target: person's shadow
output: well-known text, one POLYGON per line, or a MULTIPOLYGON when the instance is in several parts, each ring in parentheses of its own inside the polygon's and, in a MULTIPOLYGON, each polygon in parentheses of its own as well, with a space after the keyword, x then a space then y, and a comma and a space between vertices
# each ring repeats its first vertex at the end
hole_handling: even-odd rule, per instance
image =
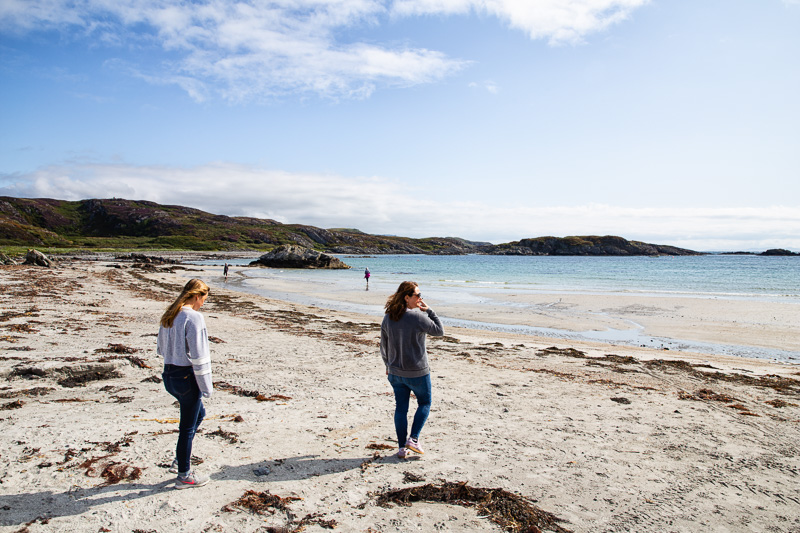
POLYGON ((212 479, 227 480, 239 480, 259 482, 301 480, 321 476, 340 473, 345 471, 366 468, 371 464, 381 464, 397 462, 397 458, 390 456, 374 456, 351 458, 321 458, 315 455, 308 455, 274 460, 257 462, 245 465, 227 465, 221 466, 218 472, 212 475, 212 479))
POLYGON ((0 495, 0 525, 5 526, 27 524, 39 518, 50 518, 83 514, 93 507, 118 501, 127 501, 153 495, 171 488, 174 484, 174 477, 155 484, 123 483, 86 488, 75 487, 65 492, 42 491, 9 495, 0 495))
MULTIPOLYGON (((164 481, 152 484, 135 483, 122 483, 84 488, 75 487, 65 492, 56 492, 49 490, 0 496, 0 526, 27 524, 40 518, 51 518, 80 515, 95 507, 110 503, 152 496, 173 490, 174 478, 170 477, 164 481)), ((388 456, 345 458, 321 458, 311 455, 251 463, 244 465, 224 465, 210 475, 212 481, 239 480, 260 483, 305 479, 359 469, 364 465, 397 462, 396 458, 388 456)))

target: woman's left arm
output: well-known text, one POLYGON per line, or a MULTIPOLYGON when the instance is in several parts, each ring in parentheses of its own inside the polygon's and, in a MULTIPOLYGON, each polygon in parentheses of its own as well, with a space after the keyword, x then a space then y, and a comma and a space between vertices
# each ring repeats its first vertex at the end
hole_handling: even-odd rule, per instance
POLYGON ((194 317, 186 322, 186 338, 190 353, 189 358, 192 366, 196 381, 203 397, 210 398, 213 392, 213 386, 211 370, 211 362, 208 338, 204 320, 199 313, 194 317))

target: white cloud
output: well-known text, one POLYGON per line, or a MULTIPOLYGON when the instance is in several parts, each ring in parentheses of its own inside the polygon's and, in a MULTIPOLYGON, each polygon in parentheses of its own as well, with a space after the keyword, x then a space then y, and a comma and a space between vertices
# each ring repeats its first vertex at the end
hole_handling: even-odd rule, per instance
POLYGON ((179 58, 173 64, 133 66, 139 77, 155 84, 177 84, 197 100, 203 100, 211 87, 216 87, 221 96, 233 102, 279 96, 288 92, 312 93, 334 98, 368 96, 378 85, 403 86, 436 81, 462 68, 467 63, 428 49, 357 42, 337 42, 336 32, 355 26, 372 23, 387 10, 380 0, 274 0, 270 2, 211 0, 201 3, 172 0, 86 0, 79 2, 64 0, 8 0, 0 4, 0 31, 15 33, 57 28, 78 37, 86 36, 105 44, 145 45, 153 43, 179 58))
POLYGON ((646 4, 650 0, 397 0, 392 8, 395 14, 404 16, 428 14, 466 14, 473 12, 491 15, 507 22, 510 26, 524 31, 533 39, 548 39, 550 44, 571 43, 580 42, 586 35, 606 28, 627 18, 633 10, 646 4))
POLYGON ((200 102, 214 92, 233 102, 266 99, 290 93, 317 94, 333 98, 365 98, 380 86, 407 86, 438 81, 469 65, 469 61, 450 58, 442 52, 409 46, 341 40, 342 32, 378 24, 391 16, 411 17, 426 14, 468 14, 473 11, 488 14, 528 33, 532 39, 548 39, 551 43, 578 42, 586 35, 620 21, 648 0, 238 0, 208 0, 200 3, 171 0, 5 0, 0 3, 0 32, 13 34, 56 29, 77 39, 88 38, 103 46, 157 46, 178 59, 159 65, 150 63, 130 68, 142 79, 155 84, 176 84, 200 102))
POLYGON ((619 235, 628 239, 675 245, 698 250, 763 250, 769 248, 785 248, 800 251, 800 206, 776 206, 761 208, 636 208, 596 204, 551 206, 490 205, 476 202, 463 203, 441 199, 426 199, 405 184, 380 178, 351 178, 334 175, 288 173, 231 164, 218 163, 192 168, 149 166, 78 164, 45 167, 33 173, 0 176, 0 195, 23 197, 45 197, 71 200, 116 197, 190 206, 218 214, 272 218, 285 223, 300 223, 323 227, 354 227, 373 234, 395 234, 413 237, 456 236, 474 240, 504 242, 545 235, 619 235))

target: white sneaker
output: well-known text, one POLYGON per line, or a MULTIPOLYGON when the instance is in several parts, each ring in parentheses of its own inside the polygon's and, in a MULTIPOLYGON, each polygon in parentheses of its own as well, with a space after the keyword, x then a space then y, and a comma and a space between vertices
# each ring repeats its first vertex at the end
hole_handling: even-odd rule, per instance
POLYGON ((397 457, 400 459, 405 459, 407 455, 407 451, 406 448, 399 448, 399 450, 397 454, 397 457))

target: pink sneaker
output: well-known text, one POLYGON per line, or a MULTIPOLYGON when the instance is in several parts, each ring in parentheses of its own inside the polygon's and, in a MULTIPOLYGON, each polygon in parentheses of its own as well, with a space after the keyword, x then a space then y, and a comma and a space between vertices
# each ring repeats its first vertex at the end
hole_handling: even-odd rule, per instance
POLYGON ((409 438, 405 444, 405 448, 410 450, 419 454, 424 454, 422 447, 418 440, 416 439, 409 438))
POLYGON ((407 456, 407 452, 406 448, 399 448, 399 450, 397 454, 397 457, 400 459, 405 459, 407 456))

